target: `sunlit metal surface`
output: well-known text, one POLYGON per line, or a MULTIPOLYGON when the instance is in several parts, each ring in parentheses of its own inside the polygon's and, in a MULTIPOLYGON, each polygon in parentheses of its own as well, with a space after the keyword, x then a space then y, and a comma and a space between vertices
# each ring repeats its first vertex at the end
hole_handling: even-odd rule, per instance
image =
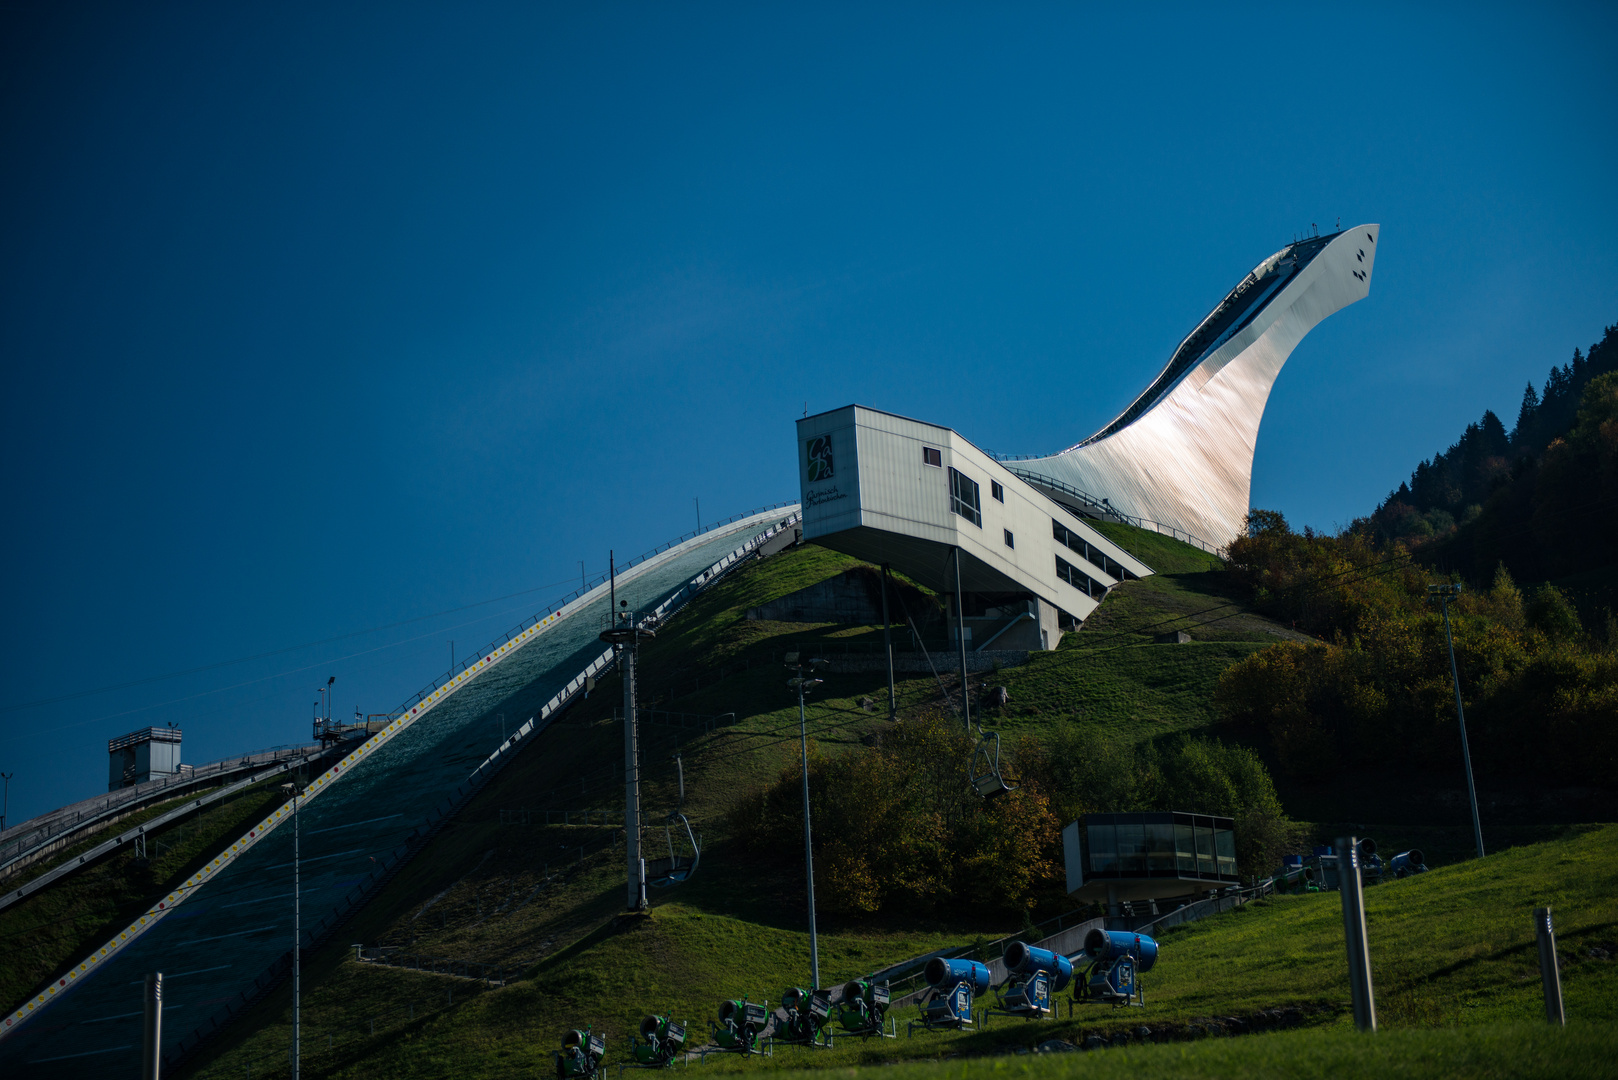
POLYGON ((1290 245, 1260 263, 1182 343, 1156 380, 1117 418, 1085 441, 1056 455, 1017 462, 1018 473, 1043 475, 1104 498, 1122 514, 1160 522, 1223 546, 1239 535, 1249 508, 1251 473, 1259 425, 1273 384, 1289 355, 1309 330, 1330 315, 1368 295, 1380 227, 1372 223, 1290 245))

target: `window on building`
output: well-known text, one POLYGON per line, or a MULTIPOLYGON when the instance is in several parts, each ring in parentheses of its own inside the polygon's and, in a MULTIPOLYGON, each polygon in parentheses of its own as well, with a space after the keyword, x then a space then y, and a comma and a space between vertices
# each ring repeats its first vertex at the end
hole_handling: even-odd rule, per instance
POLYGON ((991 481, 991 494, 994 499, 999 502, 1004 503, 1004 490, 1002 485, 997 482, 991 481))
POLYGON ((1053 518, 1053 537, 1100 571, 1118 581, 1133 580, 1136 576, 1104 552, 1085 541, 1082 537, 1068 529, 1060 522, 1053 518))
POLYGON ((979 485, 968 477, 951 467, 949 473, 952 511, 970 521, 976 526, 981 527, 981 510, 979 485))
POLYGON ((923 454, 924 464, 929 466, 938 467, 942 467, 941 452, 939 449, 930 447, 923 447, 923 454))
POLYGON ((1055 561, 1057 576, 1087 595, 1098 599, 1107 591, 1104 586, 1058 556, 1055 561))
POLYGON ((1005 546, 1015 549, 1014 537, 1013 533, 1009 530, 1003 530, 1005 546))

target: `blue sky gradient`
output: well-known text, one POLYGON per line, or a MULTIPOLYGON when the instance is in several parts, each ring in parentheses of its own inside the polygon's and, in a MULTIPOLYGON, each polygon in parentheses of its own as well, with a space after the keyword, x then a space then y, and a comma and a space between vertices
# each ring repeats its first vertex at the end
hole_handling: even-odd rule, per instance
POLYGON ((1050 452, 1103 426, 1154 376, 1183 335, 1258 261, 1318 223, 1383 225, 1372 296, 1320 325, 1295 352, 1270 401, 1255 463, 1253 502, 1327 530, 1362 514, 1487 407, 1513 422, 1524 385, 1618 322, 1617 78, 1612 7, 1152 7, 1139 12, 1057 5, 507 5, 13 4, 0 11, 0 354, 6 361, 2 771, 12 772, 11 821, 105 790, 105 739, 148 724, 181 724, 189 762, 306 738, 314 687, 337 675, 337 712, 387 710, 448 665, 448 643, 484 643, 620 553, 639 553, 710 519, 797 496, 792 419, 854 401, 948 425, 997 452, 1050 452), (408 625, 113 692, 86 692, 401 622, 408 625), (417 617, 519 592, 524 596, 433 619, 417 617))

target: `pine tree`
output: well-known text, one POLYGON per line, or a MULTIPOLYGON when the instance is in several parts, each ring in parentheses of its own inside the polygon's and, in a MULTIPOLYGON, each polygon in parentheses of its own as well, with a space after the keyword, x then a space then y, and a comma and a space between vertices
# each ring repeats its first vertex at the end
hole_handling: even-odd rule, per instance
POLYGON ((1531 428, 1541 401, 1531 380, 1526 385, 1516 424, 1511 437, 1512 445, 1521 445, 1531 428))

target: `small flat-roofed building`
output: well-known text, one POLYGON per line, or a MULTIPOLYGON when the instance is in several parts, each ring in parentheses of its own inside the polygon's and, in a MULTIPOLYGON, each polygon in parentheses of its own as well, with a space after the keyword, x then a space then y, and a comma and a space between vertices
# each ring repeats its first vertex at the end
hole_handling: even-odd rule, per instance
POLYGON ((1165 811, 1157 812, 1091 814, 1070 824, 1062 831, 1068 893, 1077 900, 1105 901, 1110 906, 1119 902, 1168 898, 1238 885, 1233 818, 1165 811))
POLYGON ((149 727, 109 741, 109 791, 176 774, 181 771, 181 728, 149 727))

